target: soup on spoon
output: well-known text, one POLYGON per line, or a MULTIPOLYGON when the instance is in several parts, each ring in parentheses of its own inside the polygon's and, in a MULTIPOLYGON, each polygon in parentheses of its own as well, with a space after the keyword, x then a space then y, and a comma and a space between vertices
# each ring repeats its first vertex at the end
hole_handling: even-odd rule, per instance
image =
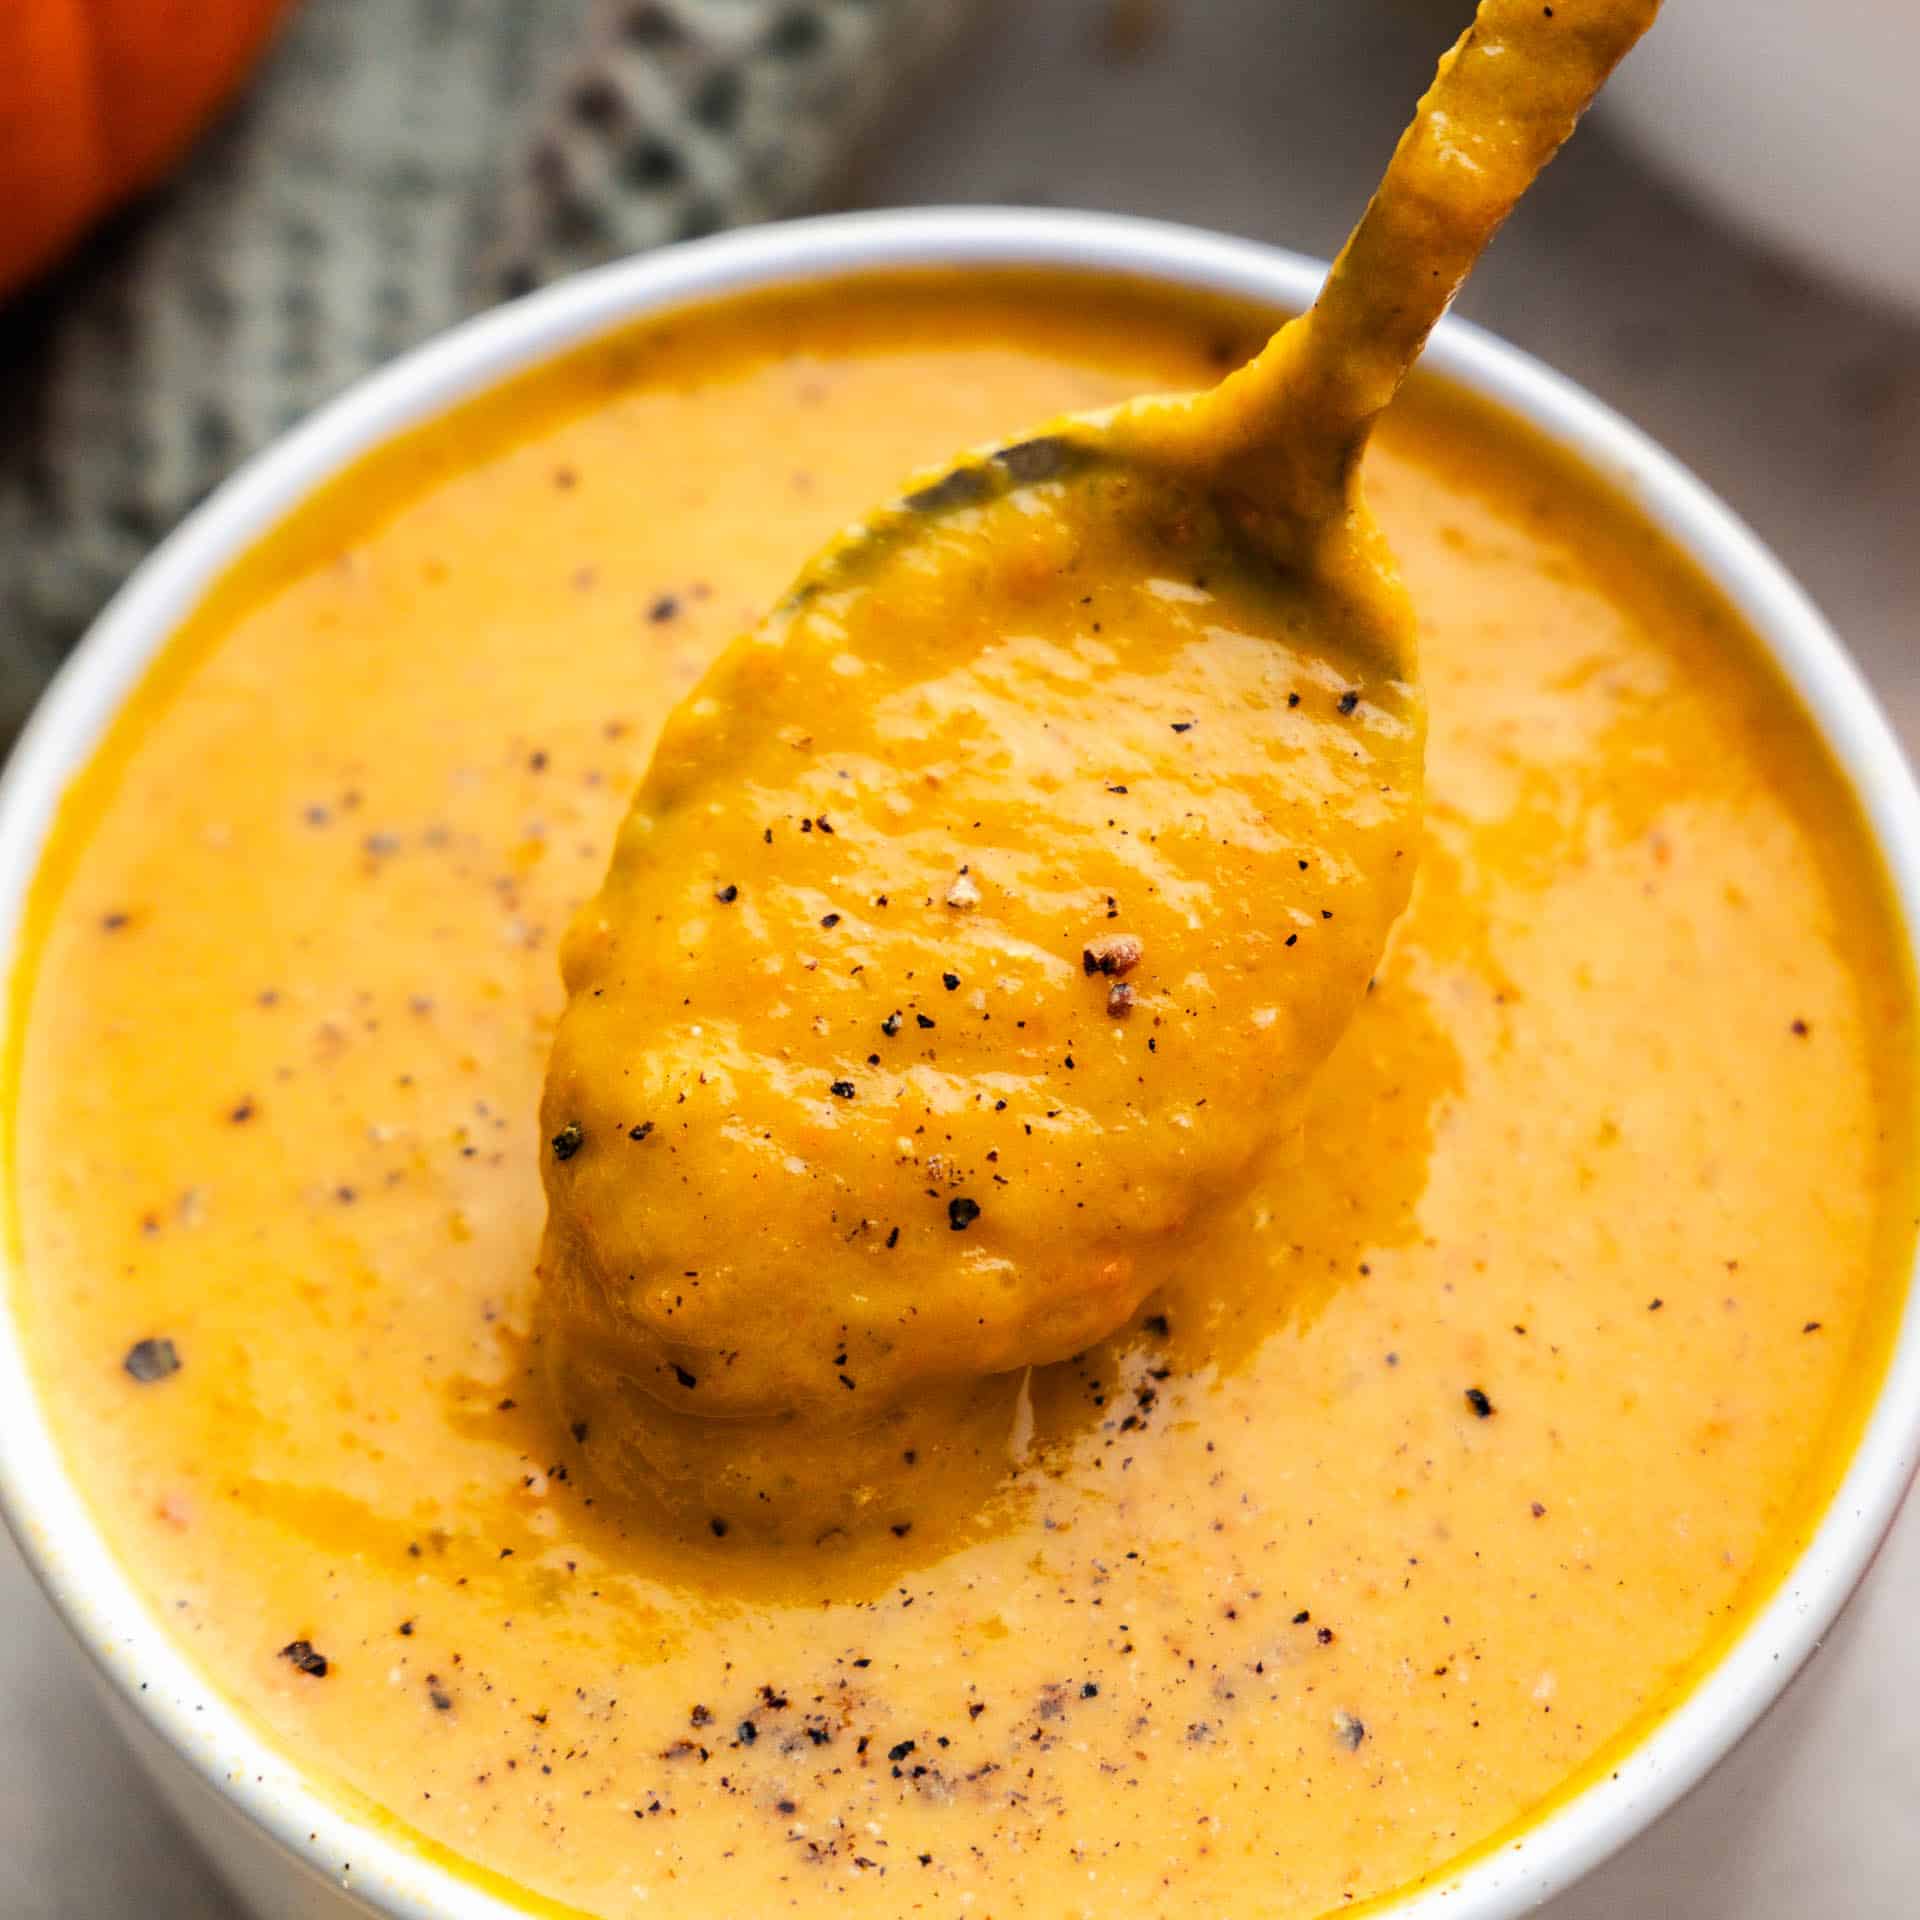
POLYGON ((975 1487, 1004 1464, 1023 1369, 1068 1358, 1122 1326, 1296 1124, 1303 1093, 1356 1007, 1409 890, 1418 849, 1424 724, 1411 611, 1356 486, 1365 438, 1488 240, 1658 8, 1658 0, 1487 0, 1439 72, 1313 308, 1216 390, 1071 418, 930 475, 817 555, 765 623, 730 647, 668 721, 597 895, 565 938, 567 1000, 542 1101, 548 1203, 538 1327, 558 1408, 605 1479, 685 1527, 814 1541, 975 1487))

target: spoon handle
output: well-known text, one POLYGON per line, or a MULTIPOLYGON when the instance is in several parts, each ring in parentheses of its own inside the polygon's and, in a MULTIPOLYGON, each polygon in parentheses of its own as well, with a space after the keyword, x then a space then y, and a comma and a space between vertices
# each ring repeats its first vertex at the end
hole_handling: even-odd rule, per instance
POLYGON ((1473 23, 1442 60, 1366 211, 1333 265, 1310 314, 1282 331, 1256 359, 1215 390, 1216 458, 1263 467, 1259 491, 1312 525, 1341 518, 1366 437, 1494 233, 1565 140, 1612 70, 1652 23, 1661 0, 1481 0, 1473 23))

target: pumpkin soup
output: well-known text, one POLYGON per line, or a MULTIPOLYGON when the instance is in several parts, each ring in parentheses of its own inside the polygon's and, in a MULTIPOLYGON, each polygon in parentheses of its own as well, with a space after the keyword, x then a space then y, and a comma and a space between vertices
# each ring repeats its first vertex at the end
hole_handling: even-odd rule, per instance
MULTIPOLYGON (((185 1648, 315 1776, 544 1910, 589 1913, 1325 1914, 1415 1883, 1518 1827, 1645 1730, 1737 1630, 1816 1522, 1879 1373, 1913 1240, 1911 996, 1881 872, 1841 777, 1729 608, 1620 501, 1500 415, 1425 381, 1400 399, 1368 455, 1368 490, 1422 616, 1429 804, 1414 893, 1279 1162, 1183 1229, 1177 1270, 1108 1339, 937 1410, 899 1442, 899 1486, 989 1445, 1006 1478, 985 1503, 908 1496, 880 1525, 795 1554, 720 1509, 662 1528, 596 1450, 594 1410, 553 1406, 536 1302, 543 1172, 617 1151, 670 1159, 684 1086, 588 1114, 571 1158, 533 1116, 561 1002, 559 934, 593 892, 666 712, 830 531, 929 458, 1058 410, 1206 383, 1266 335, 1274 316, 1090 276, 975 273, 858 278, 653 318, 424 427, 326 489, 240 566, 175 637, 71 794, 44 863, 16 987, 9 1105, 18 1309, 49 1408, 104 1530, 185 1648)), ((909 901, 934 977, 902 988, 856 971, 882 880, 826 796, 773 827, 781 865, 723 870, 670 915, 729 930, 768 885, 807 896, 806 1011, 869 1030, 846 1077, 914 1072, 985 1021, 1023 1018, 998 954, 940 962, 1002 873, 930 870, 909 901)), ((1145 892, 1074 934, 1075 1074, 1159 1071, 1205 983, 1161 978, 1145 892)), ((1170 710, 1152 762, 1191 770, 1178 801, 1116 767, 1097 819, 1168 834, 1158 809, 1240 806, 1170 710)), ((908 1135, 925 1234, 958 1246, 949 1200, 995 1201, 984 1133, 976 1192, 926 1165, 941 1143, 908 1135)), ((676 972, 715 1022, 781 988, 676 972)), ((1336 729, 1340 689, 1313 687, 1310 726, 1336 729)), ((821 1126, 867 1110, 826 1089, 821 1126)), ((1129 858, 1182 878, 1151 840, 1129 858)))

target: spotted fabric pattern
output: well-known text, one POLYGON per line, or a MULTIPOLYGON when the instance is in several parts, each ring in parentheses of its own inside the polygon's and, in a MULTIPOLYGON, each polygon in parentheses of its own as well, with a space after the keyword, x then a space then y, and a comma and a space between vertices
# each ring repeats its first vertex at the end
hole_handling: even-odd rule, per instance
POLYGON ((466 314, 611 257, 820 206, 863 133, 945 46, 977 0, 301 0, 252 87, 162 194, 111 223, 59 272, 0 311, 0 373, 8 429, 0 438, 0 729, 10 735, 67 648, 152 545, 242 460, 361 374, 466 314))

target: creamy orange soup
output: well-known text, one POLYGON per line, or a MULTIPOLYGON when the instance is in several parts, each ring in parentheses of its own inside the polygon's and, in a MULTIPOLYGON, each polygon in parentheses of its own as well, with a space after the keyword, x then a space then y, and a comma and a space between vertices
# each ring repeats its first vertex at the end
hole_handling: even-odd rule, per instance
POLYGON ((531 1321, 543 1210, 536 1103, 561 999, 557 936, 594 888, 666 709, 828 533, 927 461, 1057 412, 1215 379, 1274 319, 1104 280, 979 274, 850 281, 650 320, 428 426, 337 482, 243 563, 169 645, 69 798, 43 867, 16 982, 10 1093, 17 1310, 70 1465, 136 1582, 211 1679, 336 1796, 546 1913, 1320 1914, 1414 1885, 1535 1818, 1668 1709, 1774 1584, 1817 1520, 1879 1377, 1912 1244, 1912 1007, 1898 929, 1867 834, 1836 770, 1728 607, 1622 503, 1493 411, 1426 384, 1396 407, 1369 458, 1370 493, 1420 611, 1431 720, 1428 818, 1413 901, 1311 1097, 1302 1144, 1194 1237, 1181 1271, 1113 1340, 1025 1379, 1013 1475, 987 1506, 798 1556, 741 1528, 670 1537, 596 1477, 590 1427, 550 1412, 531 1321))

